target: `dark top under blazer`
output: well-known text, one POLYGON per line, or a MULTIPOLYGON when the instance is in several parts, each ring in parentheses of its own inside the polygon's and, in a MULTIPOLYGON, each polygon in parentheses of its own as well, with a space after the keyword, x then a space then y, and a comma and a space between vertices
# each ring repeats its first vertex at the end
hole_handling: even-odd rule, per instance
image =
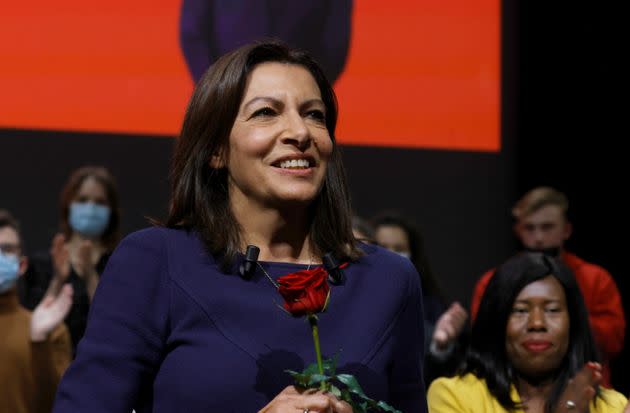
MULTIPOLYGON (((181 230, 151 228, 131 234, 119 246, 110 259, 94 298, 84 339, 79 344, 77 357, 64 376, 59 388, 53 412, 130 413, 133 407, 137 412, 256 412, 292 381, 284 369, 298 370, 316 360, 309 325, 303 318, 293 318, 280 308, 282 300, 277 291, 260 270, 249 280, 222 273, 195 234, 181 230)), ((409 261, 378 247, 364 246, 366 255, 345 269, 346 284, 332 287, 329 308, 320 317, 319 327, 322 351, 326 357, 339 352, 339 371, 355 374, 368 395, 376 399, 387 400, 403 412, 427 412, 421 369, 423 350, 422 297, 417 273, 409 261)), ((305 268, 302 264, 261 263, 273 278, 305 268)))

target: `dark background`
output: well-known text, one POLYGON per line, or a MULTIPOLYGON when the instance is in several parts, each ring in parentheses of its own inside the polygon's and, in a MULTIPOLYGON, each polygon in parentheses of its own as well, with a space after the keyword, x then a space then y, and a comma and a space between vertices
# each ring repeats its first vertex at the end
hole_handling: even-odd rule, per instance
MULTIPOLYGON (((622 12, 606 3, 558 4, 554 2, 503 2, 502 86, 502 149, 500 154, 361 147, 343 147, 355 210, 366 218, 384 209, 396 209, 413 217, 423 233, 432 266, 447 297, 468 304, 472 287, 480 274, 510 255, 517 247, 511 232, 510 207, 523 192, 537 185, 552 185, 565 192, 570 200, 570 216, 574 224, 574 235, 567 246, 581 257, 606 267, 613 274, 624 296, 627 315, 630 304, 629 286, 623 261, 628 224, 625 218, 625 154, 620 148, 621 138, 630 136, 625 118, 628 106, 621 89, 629 72, 622 56, 627 53, 628 26, 621 23, 622 12)), ((123 229, 125 233, 148 225, 144 216, 165 217, 168 200, 168 164, 173 142, 170 138, 39 131, 1 130, 0 135, 0 174, 3 183, 0 192, 0 207, 10 209, 22 222, 29 251, 46 249, 57 228, 58 192, 72 170, 86 164, 100 164, 109 168, 118 179, 123 210, 123 229)), ((628 395, 630 383, 625 367, 630 365, 628 349, 613 366, 615 386, 628 395)))
MULTIPOLYGON (((521 1, 510 7, 506 1, 503 6, 514 8, 515 24, 514 37, 505 41, 514 41, 517 52, 513 74, 517 87, 511 101, 515 104, 516 122, 515 134, 517 183, 519 193, 537 185, 552 185, 565 192, 570 200, 569 214, 574 224, 574 233, 567 246, 581 257, 606 267, 612 274, 622 292, 627 321, 630 314, 630 283, 627 277, 626 242, 628 231, 625 172, 628 161, 621 142, 628 137, 628 96, 625 91, 629 72, 625 57, 628 47, 628 26, 619 4, 612 2, 553 2, 521 1)), ((627 343, 623 355, 613 363, 613 384, 627 395, 630 391, 630 354, 627 343)), ((626 328, 626 343, 630 340, 626 328)))

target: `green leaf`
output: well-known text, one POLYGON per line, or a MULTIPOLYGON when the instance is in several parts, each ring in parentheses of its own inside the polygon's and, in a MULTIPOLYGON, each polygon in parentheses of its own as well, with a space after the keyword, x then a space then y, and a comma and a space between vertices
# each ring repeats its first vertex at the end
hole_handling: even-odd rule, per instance
POLYGON ((353 412, 354 413, 368 413, 366 406, 353 400, 354 399, 349 399, 351 400, 344 400, 349 404, 351 405, 353 412))
POLYGON ((290 370, 285 370, 285 373, 286 372, 292 376, 298 386, 302 387, 307 387, 309 381, 312 374, 306 374, 297 372, 290 370))
POLYGON ((304 375, 305 374, 315 374, 319 373, 319 369, 317 363, 313 363, 309 365, 303 370, 304 375))
POLYGON ((364 397, 362 398, 367 398, 360 385, 355 377, 349 374, 340 374, 335 377, 341 382, 346 385, 351 392, 358 395, 364 397))
POLYGON ((331 358, 322 360, 322 363, 324 371, 331 376, 335 375, 338 356, 338 353, 331 358))
POLYGON ((403 413, 390 405, 382 401, 379 401, 377 404, 378 407, 382 410, 386 412, 397 413, 403 413))
POLYGON ((340 399, 341 399, 342 395, 341 390, 337 387, 333 385, 331 385, 330 388, 330 392, 335 396, 340 399))
POLYGON ((308 386, 310 387, 323 382, 327 382, 330 378, 329 376, 325 375, 318 374, 315 374, 311 375, 309 380, 308 382, 308 386))

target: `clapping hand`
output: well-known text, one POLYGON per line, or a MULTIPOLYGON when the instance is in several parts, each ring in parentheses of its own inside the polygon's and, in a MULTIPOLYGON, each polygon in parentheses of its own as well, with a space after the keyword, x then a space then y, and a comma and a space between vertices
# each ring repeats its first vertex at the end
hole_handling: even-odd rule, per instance
POLYGON ((300 393, 294 386, 288 386, 280 393, 266 406, 262 409, 259 413, 333 413, 353 413, 352 407, 347 403, 338 399, 333 395, 329 393, 323 393, 320 391, 308 390, 300 393))
POLYGON ((596 391, 602 379, 602 368, 599 363, 589 362, 570 380, 566 388, 562 394, 554 413, 565 413, 569 412, 580 413, 588 413, 591 400, 595 397, 596 391))
POLYGON ((61 323, 70 310, 72 303, 73 289, 71 285, 65 284, 57 296, 47 295, 34 310, 31 318, 30 329, 31 341, 36 342, 45 341, 51 331, 61 323))
POLYGON ((439 349, 443 349, 447 347, 449 343, 456 339, 464 328, 468 315, 466 311, 458 302, 454 302, 438 320, 436 324, 433 336, 433 340, 439 349))
POLYGON ((73 261, 73 266, 76 272, 80 277, 85 279, 95 274, 96 270, 93 262, 93 258, 94 246, 91 240, 83 240, 79 245, 73 261))
POLYGON ((54 273, 54 277, 58 279, 62 284, 67 279, 70 273, 70 264, 69 251, 66 242, 65 236, 62 234, 56 234, 52 241, 50 252, 52 260, 54 273))

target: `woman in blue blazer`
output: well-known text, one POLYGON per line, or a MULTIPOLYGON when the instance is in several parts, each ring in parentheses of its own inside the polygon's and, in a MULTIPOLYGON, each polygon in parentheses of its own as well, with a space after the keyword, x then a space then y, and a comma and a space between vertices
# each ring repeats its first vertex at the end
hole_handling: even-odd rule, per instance
POLYGON ((284 370, 300 370, 315 360, 311 332, 302 318, 293 318, 280 308, 282 299, 277 290, 277 277, 322 265, 322 257, 329 253, 345 264, 344 281, 332 286, 328 308, 318 319, 323 355, 338 355, 338 371, 354 374, 370 397, 387 401, 404 412, 427 412, 422 379, 423 336, 422 297, 417 273, 409 261, 381 248, 358 243, 352 236, 349 198, 341 158, 334 137, 337 113, 335 96, 321 69, 307 54, 274 42, 247 45, 220 58, 199 81, 188 107, 172 163, 172 190, 169 216, 164 226, 138 231, 123 240, 110 259, 95 296, 85 336, 79 345, 77 357, 62 380, 53 412, 215 412, 352 412, 350 406, 328 393, 303 391, 292 386, 292 379, 284 370), (259 259, 243 277, 238 274, 247 244, 260 247, 259 259))

